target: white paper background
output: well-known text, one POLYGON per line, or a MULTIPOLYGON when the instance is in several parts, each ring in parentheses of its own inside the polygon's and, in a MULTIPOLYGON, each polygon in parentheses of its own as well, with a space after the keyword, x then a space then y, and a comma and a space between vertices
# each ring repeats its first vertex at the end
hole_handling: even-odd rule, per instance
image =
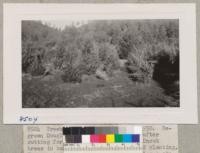
POLYGON ((191 4, 150 4, 146 5, 142 4, 113 4, 107 5, 103 4, 99 5, 66 5, 53 4, 49 5, 31 4, 17 4, 19 5, 5 4, 4 23, 4 52, 3 56, 4 60, 4 92, 3 96, 4 100, 4 123, 31 124, 34 122, 19 122, 20 116, 34 118, 38 118, 36 124, 54 123, 109 123, 172 123, 197 123, 197 94, 196 63, 196 36, 195 5, 191 4), (21 24, 21 19, 67 19, 155 19, 159 18, 164 19, 169 19, 178 18, 180 26, 180 100, 181 108, 74 108, 68 108, 26 109, 22 109, 21 105, 21 24))

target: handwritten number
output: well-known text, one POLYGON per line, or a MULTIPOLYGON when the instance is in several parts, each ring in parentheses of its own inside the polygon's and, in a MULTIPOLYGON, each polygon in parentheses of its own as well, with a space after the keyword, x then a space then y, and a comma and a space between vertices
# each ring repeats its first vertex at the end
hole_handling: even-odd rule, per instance
POLYGON ((30 123, 35 124, 37 122, 38 118, 38 117, 24 116, 20 116, 19 119, 20 122, 23 123, 30 123))

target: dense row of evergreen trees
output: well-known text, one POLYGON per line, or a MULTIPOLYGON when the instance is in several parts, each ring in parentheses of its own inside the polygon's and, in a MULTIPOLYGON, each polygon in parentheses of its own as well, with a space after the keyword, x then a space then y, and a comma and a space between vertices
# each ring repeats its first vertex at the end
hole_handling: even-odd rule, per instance
POLYGON ((101 65, 105 65, 105 71, 110 75, 112 75, 113 70, 119 69, 119 60, 122 59, 128 60, 127 67, 129 73, 139 73, 151 78, 153 74, 154 65, 152 67, 152 60, 158 63, 161 58, 165 57, 167 60, 166 64, 173 64, 179 60, 179 35, 178 20, 163 20, 108 20, 88 21, 88 23, 78 27, 74 26, 66 26, 64 30, 57 29, 44 24, 39 21, 22 21, 22 69, 23 73, 29 73, 32 75, 42 75, 50 64, 53 70, 59 70, 65 72, 65 80, 69 82, 76 81, 80 81, 81 76, 84 74, 94 74, 97 68, 101 65))

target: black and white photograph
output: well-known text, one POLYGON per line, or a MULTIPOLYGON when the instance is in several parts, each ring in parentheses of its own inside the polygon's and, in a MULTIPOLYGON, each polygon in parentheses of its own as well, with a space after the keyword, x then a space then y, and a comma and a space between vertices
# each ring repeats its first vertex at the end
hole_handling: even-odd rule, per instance
POLYGON ((56 20, 52 21, 44 20, 23 20, 21 36, 22 40, 22 104, 23 108, 50 108, 63 107, 61 108, 76 107, 180 107, 179 94, 179 19, 145 19, 143 20, 56 20))

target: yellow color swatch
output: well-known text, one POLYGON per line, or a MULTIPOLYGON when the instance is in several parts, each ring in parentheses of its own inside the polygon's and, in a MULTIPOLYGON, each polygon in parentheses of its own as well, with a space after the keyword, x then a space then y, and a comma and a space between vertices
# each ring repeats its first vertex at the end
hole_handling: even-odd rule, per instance
POLYGON ((114 134, 109 134, 107 135, 106 136, 106 143, 114 143, 115 141, 115 139, 114 134))

